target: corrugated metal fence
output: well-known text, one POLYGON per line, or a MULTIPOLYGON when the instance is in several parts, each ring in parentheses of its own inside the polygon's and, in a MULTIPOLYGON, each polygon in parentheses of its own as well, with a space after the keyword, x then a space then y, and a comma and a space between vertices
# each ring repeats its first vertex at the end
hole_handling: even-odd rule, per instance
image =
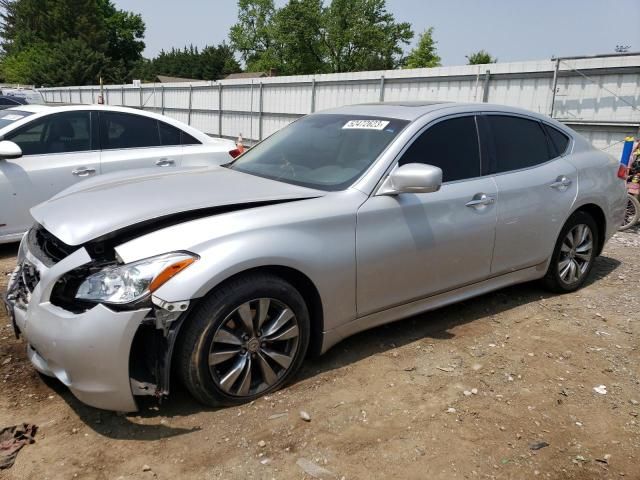
MULTIPOLYGON (((105 104, 128 106, 158 112, 189 124, 211 135, 235 138, 240 133, 250 141, 264 138, 302 115, 342 105, 381 101, 442 100, 469 102, 488 102, 516 106, 553 116, 586 136, 596 147, 618 156, 624 136, 637 134, 640 123, 640 53, 631 54, 557 59, 538 61, 403 70, 263 78, 210 82, 104 86, 105 104)), ((56 103, 97 103, 100 92, 100 86, 41 88, 46 101, 56 103)))

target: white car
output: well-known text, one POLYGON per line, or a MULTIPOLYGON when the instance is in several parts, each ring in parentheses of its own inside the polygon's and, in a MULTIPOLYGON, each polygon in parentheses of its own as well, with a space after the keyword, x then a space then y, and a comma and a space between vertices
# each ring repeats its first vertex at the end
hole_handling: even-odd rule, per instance
POLYGON ((128 169, 216 165, 228 163, 237 154, 235 142, 225 139, 213 138, 181 122, 153 113, 127 108, 97 105, 71 106, 23 105, 0 111, 0 244, 19 240, 33 222, 28 210, 77 182, 95 175, 128 169))

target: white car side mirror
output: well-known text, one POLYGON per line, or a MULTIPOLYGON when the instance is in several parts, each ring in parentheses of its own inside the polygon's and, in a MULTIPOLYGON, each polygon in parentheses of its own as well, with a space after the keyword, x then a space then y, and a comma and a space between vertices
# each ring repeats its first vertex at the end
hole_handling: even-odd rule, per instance
POLYGON ((7 159, 13 159, 21 157, 23 153, 20 147, 15 143, 11 141, 5 140, 0 142, 0 160, 7 159))
POLYGON ((395 195, 403 193, 430 193, 438 191, 442 184, 442 170, 438 167, 430 165, 417 163, 409 163, 401 166, 392 171, 380 188, 377 195, 395 195))

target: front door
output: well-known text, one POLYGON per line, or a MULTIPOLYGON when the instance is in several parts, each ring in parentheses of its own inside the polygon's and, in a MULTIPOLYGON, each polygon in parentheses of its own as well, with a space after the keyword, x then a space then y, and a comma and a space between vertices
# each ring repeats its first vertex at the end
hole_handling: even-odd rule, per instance
POLYGON ((0 192, 4 198, 0 198, 1 205, 9 205, 9 208, 0 208, 0 236, 18 234, 27 230, 33 222, 29 212, 30 208, 48 199, 68 187, 81 180, 99 173, 100 156, 98 151, 93 148, 91 132, 91 117, 89 111, 75 111, 51 114, 38 119, 6 135, 5 139, 15 142, 21 147, 23 154, 21 158, 0 161, 0 192))
POLYGON ((419 194, 406 193, 394 196, 373 196, 362 205, 357 216, 357 314, 361 316, 486 279, 490 274, 496 222, 496 202, 497 190, 493 177, 482 177, 475 116, 461 116, 443 120, 426 128, 400 158, 399 164, 424 163, 440 167, 443 171, 443 184, 439 192, 419 194))

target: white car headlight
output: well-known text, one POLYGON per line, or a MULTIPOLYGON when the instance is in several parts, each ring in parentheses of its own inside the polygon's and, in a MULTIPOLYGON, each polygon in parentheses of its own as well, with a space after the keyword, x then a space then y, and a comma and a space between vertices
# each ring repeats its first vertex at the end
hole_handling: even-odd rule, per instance
POLYGON ((128 264, 108 267, 86 278, 77 290, 76 299, 115 304, 124 304, 133 302, 156 290, 171 278, 196 261, 198 257, 192 254, 177 252, 150 258, 128 264))

